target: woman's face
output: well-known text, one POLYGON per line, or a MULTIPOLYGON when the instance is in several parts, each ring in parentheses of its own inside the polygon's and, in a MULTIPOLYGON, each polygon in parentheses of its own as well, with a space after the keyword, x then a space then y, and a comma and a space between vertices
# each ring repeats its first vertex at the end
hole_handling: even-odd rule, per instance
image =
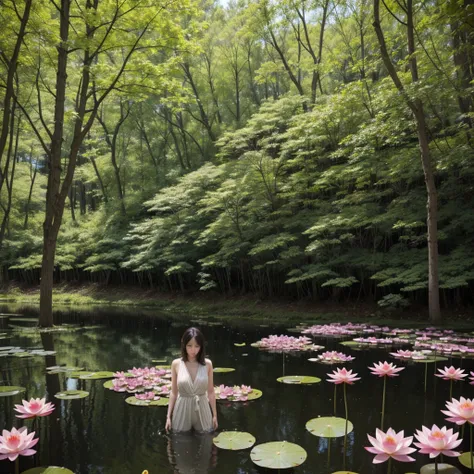
POLYGON ((186 348, 187 355, 189 360, 192 360, 197 359, 196 358, 199 353, 201 348, 199 344, 196 342, 195 338, 193 338, 187 343, 186 348))

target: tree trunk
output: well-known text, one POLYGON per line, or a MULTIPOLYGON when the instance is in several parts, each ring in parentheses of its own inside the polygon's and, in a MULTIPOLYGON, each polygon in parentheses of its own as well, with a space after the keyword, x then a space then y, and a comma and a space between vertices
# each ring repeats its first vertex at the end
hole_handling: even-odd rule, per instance
MULTIPOLYGON (((435 164, 432 159, 429 147, 429 137, 422 100, 418 99, 412 100, 407 93, 390 58, 386 45, 385 38, 380 23, 380 0, 374 0, 374 26, 379 44, 383 62, 393 82, 410 108, 416 120, 418 137, 425 182, 427 190, 427 234, 428 256, 428 283, 429 315, 432 323, 439 324, 442 320, 439 301, 438 249, 437 220, 437 193, 435 181, 435 164)), ((407 0, 407 39, 410 69, 413 83, 418 82, 418 72, 415 51, 412 0, 407 0)))
MULTIPOLYGON (((29 18, 32 2, 32 0, 26 0, 23 16, 20 21, 20 25, 13 52, 11 58, 7 58, 2 50, 0 50, 0 57, 7 67, 7 77, 5 83, 5 93, 2 105, 3 110, 2 125, 0 136, 0 164, 7 142, 10 122, 12 111, 11 105, 14 95, 14 81, 16 73, 21 46, 23 44, 26 33, 26 28, 29 18)), ((2 180, 1 171, 0 168, 0 184, 2 180)))
POLYGON ((12 201, 13 186, 15 171, 17 160, 16 160, 18 149, 21 119, 19 119, 15 135, 14 129, 15 108, 15 102, 12 108, 10 131, 10 138, 7 156, 7 162, 5 176, 5 180, 7 188, 7 206, 4 210, 4 215, 0 229, 0 248, 2 247, 3 241, 8 224, 12 201), (15 136, 15 141, 12 164, 11 175, 10 179, 8 179, 8 164, 11 160, 13 145, 13 137, 15 136))
POLYGON ((54 130, 51 142, 51 150, 48 163, 48 180, 46 198, 46 211, 43 226, 43 250, 40 287, 40 308, 39 325, 43 327, 53 327, 52 296, 55 252, 57 239, 64 207, 64 200, 59 200, 59 194, 61 171, 61 152, 63 139, 65 104, 65 99, 67 76, 67 62, 68 58, 67 45, 69 33, 70 7, 70 0, 61 0, 60 17, 60 42, 57 48, 58 52, 58 61, 56 85, 56 92, 54 118, 54 130))

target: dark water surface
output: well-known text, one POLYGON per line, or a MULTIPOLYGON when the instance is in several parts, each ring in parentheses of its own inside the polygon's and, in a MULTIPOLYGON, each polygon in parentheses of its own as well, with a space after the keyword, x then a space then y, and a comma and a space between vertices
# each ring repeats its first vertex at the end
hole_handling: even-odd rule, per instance
MULTIPOLYGON (((187 318, 167 318, 139 312, 117 313, 101 311, 63 312, 58 316, 63 322, 101 325, 92 329, 46 334, 23 334, 0 340, 0 346, 54 349, 56 356, 23 358, 0 357, 2 384, 23 386, 27 388, 26 398, 45 396, 57 406, 52 416, 39 419, 37 456, 21 458, 20 472, 34 466, 45 465, 65 466, 77 474, 140 474, 147 468, 150 474, 259 473, 276 472, 256 467, 250 459, 250 449, 232 452, 215 448, 210 436, 168 436, 164 431, 167 407, 135 407, 125 403, 126 394, 113 392, 103 388, 104 380, 67 379, 64 374, 46 375, 45 367, 56 364, 83 367, 87 370, 126 370, 135 367, 153 366, 152 359, 167 358, 169 362, 178 355, 181 333, 191 324, 187 318), (58 391, 78 388, 90 391, 89 397, 79 400, 56 400, 53 395, 58 391)), ((208 341, 207 352, 216 367, 236 367, 236 372, 214 375, 215 384, 245 384, 263 390, 263 397, 257 401, 229 404, 218 402, 219 430, 248 431, 256 437, 258 443, 285 440, 301 445, 309 454, 304 465, 285 472, 323 474, 346 470, 364 474, 387 473, 387 464, 372 465, 373 456, 362 448, 369 445, 366 435, 379 427, 383 380, 371 375, 367 367, 375 362, 386 360, 407 367, 400 375, 387 381, 385 428, 404 429, 407 437, 423 424, 453 427, 440 412, 449 396, 449 383, 433 376, 434 364, 428 364, 428 382, 426 396, 424 392, 425 364, 398 362, 385 351, 377 349, 358 351, 339 345, 339 341, 331 338, 316 338, 315 343, 355 356, 356 360, 344 366, 360 374, 362 380, 347 388, 349 416, 355 430, 348 435, 346 456, 343 455, 344 438, 324 439, 313 436, 305 428, 306 421, 316 417, 333 415, 333 384, 326 382, 326 374, 338 367, 311 363, 307 359, 317 354, 285 355, 260 351, 248 345, 269 334, 288 334, 285 326, 262 327, 236 321, 219 325, 200 325, 208 341), (280 384, 275 380, 282 375, 312 375, 324 379, 320 384, 309 386, 280 384), (234 347, 235 342, 247 342, 247 347, 234 347)), ((0 397, 0 428, 20 427, 24 421, 14 418, 13 404, 20 403, 22 396, 0 397)), ((392 473, 418 472, 429 461, 428 456, 415 453, 416 463, 394 463, 392 473)), ((474 397, 474 387, 464 382, 455 384, 453 397, 474 397)), ((452 359, 437 366, 452 365, 474 370, 473 360, 452 359)), ((0 473, 13 472, 13 463, 0 460, 0 473)), ((338 416, 344 416, 342 389, 338 393, 338 416)), ((35 322, 24 320, 14 324, 28 326, 35 322)), ((35 316, 35 310, 22 310, 26 316, 35 316)), ((460 448, 468 450, 468 438, 460 448)), ((464 469, 454 458, 450 463, 464 469)), ((31 429, 31 420, 24 423, 31 429)))

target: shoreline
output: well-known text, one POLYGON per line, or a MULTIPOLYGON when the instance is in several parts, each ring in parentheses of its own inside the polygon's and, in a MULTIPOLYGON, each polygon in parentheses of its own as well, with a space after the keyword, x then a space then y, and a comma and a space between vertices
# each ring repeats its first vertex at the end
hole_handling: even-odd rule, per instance
MULTIPOLYGON (((161 312, 223 319, 236 318, 247 320, 262 320, 278 322, 311 322, 315 323, 344 322, 364 322, 373 324, 415 326, 430 326, 427 307, 388 311, 380 309, 375 303, 371 304, 350 301, 344 302, 324 302, 302 301, 295 302, 278 299, 260 299, 255 295, 228 296, 219 294, 172 294, 132 287, 102 287, 94 285, 84 285, 78 286, 64 285, 55 287, 53 291, 53 303, 55 307, 73 307, 77 309, 95 307, 110 308, 156 310, 161 312)), ((0 288, 0 305, 22 305, 35 306, 39 305, 39 287, 22 288, 16 287, 0 288)), ((474 308, 465 308, 461 310, 450 309, 443 311, 444 325, 457 326, 474 328, 474 308)))

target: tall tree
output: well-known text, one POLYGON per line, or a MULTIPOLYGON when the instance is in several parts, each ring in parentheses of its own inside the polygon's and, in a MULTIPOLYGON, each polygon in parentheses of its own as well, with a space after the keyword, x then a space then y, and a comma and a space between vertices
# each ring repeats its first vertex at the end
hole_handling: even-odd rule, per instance
MULTIPOLYGON (((411 111, 416 122, 419 146, 427 194, 427 202, 426 206, 427 214, 428 272, 428 295, 430 320, 434 323, 440 323, 442 318, 440 309, 439 290, 438 259, 438 199, 435 179, 436 163, 433 159, 430 149, 430 137, 427 125, 423 102, 419 95, 414 95, 409 94, 396 69, 388 50, 380 19, 380 0, 374 0, 374 26, 379 44, 382 60, 394 84, 401 94, 411 111)), ((407 22, 402 22, 406 29, 408 63, 411 75, 412 84, 416 86, 419 81, 419 76, 415 38, 415 24, 413 0, 408 0, 402 8, 407 22)))

